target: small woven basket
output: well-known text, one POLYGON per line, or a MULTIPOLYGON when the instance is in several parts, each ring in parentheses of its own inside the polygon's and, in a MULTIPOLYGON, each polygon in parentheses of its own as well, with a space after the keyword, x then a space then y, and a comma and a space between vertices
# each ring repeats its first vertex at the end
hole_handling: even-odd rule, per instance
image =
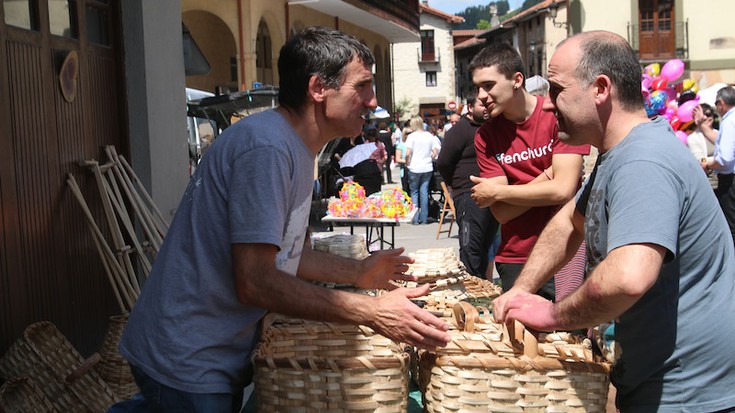
POLYGON ((0 412, 7 413, 58 413, 51 403, 38 388, 31 379, 24 377, 18 377, 5 382, 0 388, 0 412))
POLYGON ((59 412, 86 412, 99 413, 106 412, 110 406, 119 400, 112 390, 93 368, 102 358, 96 353, 86 361, 51 322, 41 321, 28 326, 21 337, 15 342, 0 360, 0 375, 7 378, 18 377, 30 377, 59 412))
MULTIPOLYGON (((605 412, 609 383, 609 365, 592 354, 589 341, 564 333, 533 335, 518 323, 510 330, 479 315, 476 308, 466 303, 458 303, 454 308, 459 330, 450 331, 453 341, 445 348, 433 352, 421 351, 419 355, 420 383, 424 396, 425 410, 430 413, 451 412, 515 412, 519 413, 594 412, 605 412)), ((486 316, 490 314, 486 309, 481 309, 486 316)))
POLYGON ((110 386, 117 396, 125 400, 131 399, 139 390, 130 371, 130 367, 127 361, 120 353, 118 349, 120 340, 128 319, 128 315, 124 314, 110 317, 108 329, 99 352, 102 358, 101 362, 94 367, 99 374, 110 386))
POLYGON ((287 411, 307 413, 328 412, 332 413, 343 412, 406 412, 408 401, 408 354, 392 341, 375 333, 367 327, 280 318, 272 324, 255 350, 252 359, 255 372, 254 380, 258 411, 265 412, 282 412, 287 411))

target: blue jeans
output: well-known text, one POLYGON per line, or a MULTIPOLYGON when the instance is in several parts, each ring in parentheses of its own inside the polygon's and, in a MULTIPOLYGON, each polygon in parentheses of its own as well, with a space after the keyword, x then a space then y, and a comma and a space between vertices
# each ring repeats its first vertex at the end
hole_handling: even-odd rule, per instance
POLYGON ((409 183, 411 191, 411 198, 413 203, 419 207, 418 213, 414 216, 413 223, 415 224, 419 223, 426 224, 428 220, 429 188, 430 180, 434 172, 414 173, 408 170, 409 178, 409 183))
POLYGON ((240 411, 243 397, 242 392, 238 394, 220 393, 201 394, 182 391, 166 386, 156 381, 141 370, 131 364, 131 371, 136 383, 148 405, 150 412, 166 413, 171 412, 202 413, 209 412, 236 413, 240 411))

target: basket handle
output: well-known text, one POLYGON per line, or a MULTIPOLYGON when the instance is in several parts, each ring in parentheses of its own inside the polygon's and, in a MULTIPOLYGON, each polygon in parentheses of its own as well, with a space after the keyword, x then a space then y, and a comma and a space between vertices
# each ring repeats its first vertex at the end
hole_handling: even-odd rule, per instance
MULTIPOLYGON (((538 357, 538 339, 539 333, 526 329, 523 324, 515 320, 511 320, 503 325, 503 340, 511 347, 518 347, 513 344, 521 344, 523 348, 523 355, 532 359, 538 357)), ((453 313, 456 325, 460 331, 471 332, 475 332, 475 323, 481 321, 479 313, 477 309, 467 302, 459 301, 453 307, 453 313)))
POLYGON ((503 339, 512 346, 515 343, 521 343, 523 347, 523 355, 532 359, 538 357, 538 341, 539 333, 528 329, 520 322, 516 320, 508 320, 503 327, 504 330, 503 339))
POLYGON ((97 364, 103 359, 99 353, 94 353, 88 358, 76 369, 69 374, 65 379, 66 383, 71 383, 78 379, 84 375, 88 372, 97 364))
POLYGON ((479 320, 479 313, 476 308, 467 302, 459 301, 453 307, 453 313, 456 325, 460 331, 471 332, 475 332, 475 322, 479 320))

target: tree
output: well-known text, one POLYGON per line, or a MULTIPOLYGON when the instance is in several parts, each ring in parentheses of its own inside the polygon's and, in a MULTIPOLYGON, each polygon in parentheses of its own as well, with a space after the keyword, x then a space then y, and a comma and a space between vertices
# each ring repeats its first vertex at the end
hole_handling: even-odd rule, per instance
POLYGON ((488 30, 492 27, 491 26, 489 21, 484 19, 480 19, 476 26, 476 29, 481 30, 488 30))

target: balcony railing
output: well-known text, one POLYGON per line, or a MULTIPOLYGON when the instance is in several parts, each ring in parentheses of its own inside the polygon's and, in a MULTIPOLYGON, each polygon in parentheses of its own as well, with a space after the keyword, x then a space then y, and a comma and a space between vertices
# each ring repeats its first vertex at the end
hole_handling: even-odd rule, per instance
MULTIPOLYGON (((675 57, 685 60, 689 59, 689 44, 688 19, 685 21, 679 21, 675 22, 674 30, 675 36, 675 57)), ((640 26, 637 24, 633 24, 629 22, 627 28, 628 42, 636 52, 640 55, 640 26)))
POLYGON ((363 3, 373 8, 378 9, 406 22, 414 29, 418 32, 420 24, 419 19, 419 5, 418 0, 362 0, 363 3))
POLYGON ((440 49, 435 49, 433 53, 422 53, 421 48, 417 48, 417 59, 419 63, 441 63, 441 56, 440 49))

